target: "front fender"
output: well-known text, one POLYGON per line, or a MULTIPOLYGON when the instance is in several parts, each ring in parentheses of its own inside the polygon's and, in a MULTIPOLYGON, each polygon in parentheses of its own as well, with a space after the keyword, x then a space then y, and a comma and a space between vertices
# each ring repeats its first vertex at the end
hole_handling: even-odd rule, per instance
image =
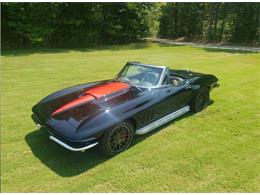
POLYGON ((88 118, 81 122, 77 129, 77 134, 78 134, 82 137, 90 137, 93 135, 100 135, 106 130, 117 124, 130 118, 136 114, 140 112, 145 110, 160 100, 158 94, 154 94, 146 93, 146 94, 137 98, 127 101, 123 104, 121 104, 113 108, 105 107, 101 109, 99 113, 97 112, 95 116, 88 118))

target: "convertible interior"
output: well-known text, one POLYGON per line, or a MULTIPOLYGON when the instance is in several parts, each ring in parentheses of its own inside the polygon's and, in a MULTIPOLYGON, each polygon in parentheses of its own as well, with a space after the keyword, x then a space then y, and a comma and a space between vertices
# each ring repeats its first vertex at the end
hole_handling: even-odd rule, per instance
MULTIPOLYGON (((131 77, 126 78, 128 77, 120 78, 123 79, 125 81, 129 82, 134 85, 137 85, 147 87, 152 87, 156 85, 159 81, 160 77, 160 74, 155 72, 147 71, 131 77)), ((171 73, 172 74, 165 75, 165 78, 162 84, 162 85, 171 84, 174 86, 178 86, 185 83, 185 79, 179 76, 175 75, 171 73)))
POLYGON ((172 84, 174 86, 178 86, 184 84, 185 79, 179 76, 175 75, 173 75, 175 74, 171 72, 169 78, 170 76, 169 80, 171 85, 172 84))
POLYGON ((146 72, 142 72, 136 75, 125 77, 121 77, 120 79, 124 81, 129 82, 134 85, 142 86, 147 87, 151 87, 156 86, 159 81, 160 77, 160 74, 156 72, 150 71, 144 71, 146 72))
POLYGON ((174 70, 166 69, 165 71, 167 72, 163 72, 163 68, 149 67, 141 66, 137 66, 129 65, 121 74, 119 78, 121 81, 130 83, 137 86, 148 88, 157 86, 163 74, 164 78, 163 79, 162 85, 167 85, 171 84, 174 86, 178 86, 185 83, 185 78, 183 78, 176 74, 174 70))

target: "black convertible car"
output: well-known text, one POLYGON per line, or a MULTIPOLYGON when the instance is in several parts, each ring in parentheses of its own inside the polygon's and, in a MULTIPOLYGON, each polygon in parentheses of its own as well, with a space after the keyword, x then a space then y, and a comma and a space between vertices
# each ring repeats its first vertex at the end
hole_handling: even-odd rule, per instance
POLYGON ((114 79, 88 83, 64 89, 53 93, 43 99, 32 108, 33 113, 32 118, 38 126, 44 126, 48 133, 51 140, 72 151, 84 151, 94 146, 98 145, 103 153, 110 156, 113 156, 127 149, 130 145, 135 134, 139 135, 147 133, 164 124, 190 111, 195 113, 204 109, 208 103, 210 90, 217 86, 218 79, 214 75, 197 73, 186 70, 173 70, 163 66, 158 66, 143 64, 136 62, 128 62, 114 79))

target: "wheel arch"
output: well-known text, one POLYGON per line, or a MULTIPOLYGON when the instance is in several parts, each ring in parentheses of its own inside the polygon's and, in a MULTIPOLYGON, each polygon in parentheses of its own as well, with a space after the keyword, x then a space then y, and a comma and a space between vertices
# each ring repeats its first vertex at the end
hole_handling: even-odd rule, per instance
POLYGON ((125 120, 127 123, 131 123, 133 126, 135 132, 137 128, 137 122, 135 118, 133 117, 131 117, 125 120))
MULTIPOLYGON (((122 122, 130 123, 133 127, 134 128, 134 132, 136 131, 137 127, 137 123, 136 119, 133 118, 135 117, 130 117, 126 119, 121 121, 122 122)), ((97 134, 96 137, 99 139, 101 139, 105 134, 107 130, 120 123, 120 122, 116 124, 106 129, 105 129, 97 134)))

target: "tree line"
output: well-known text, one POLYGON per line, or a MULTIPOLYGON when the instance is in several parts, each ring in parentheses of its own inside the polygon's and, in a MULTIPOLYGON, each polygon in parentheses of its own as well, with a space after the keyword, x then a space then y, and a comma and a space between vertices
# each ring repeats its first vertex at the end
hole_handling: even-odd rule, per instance
POLYGON ((78 47, 99 44, 109 44, 126 43, 138 40, 143 37, 149 36, 152 29, 157 18, 159 7, 157 4, 145 3, 2 3, 2 26, 1 30, 2 38, 2 45, 7 47, 28 46, 74 47, 78 47))
POLYGON ((161 37, 174 38, 183 37, 194 40, 221 41, 239 43, 259 43, 260 35, 260 3, 167 3, 167 5, 162 8, 162 15, 160 19, 160 28, 159 33, 161 37))
POLYGON ((156 36, 164 38, 175 38, 184 37, 191 40, 220 41, 225 41, 239 43, 250 43, 259 44, 260 34, 259 27, 260 23, 259 19, 260 3, 1 3, 1 32, 2 48, 31 47, 81 47, 90 46, 98 44, 116 44, 133 42, 145 37, 152 36, 156 36))

